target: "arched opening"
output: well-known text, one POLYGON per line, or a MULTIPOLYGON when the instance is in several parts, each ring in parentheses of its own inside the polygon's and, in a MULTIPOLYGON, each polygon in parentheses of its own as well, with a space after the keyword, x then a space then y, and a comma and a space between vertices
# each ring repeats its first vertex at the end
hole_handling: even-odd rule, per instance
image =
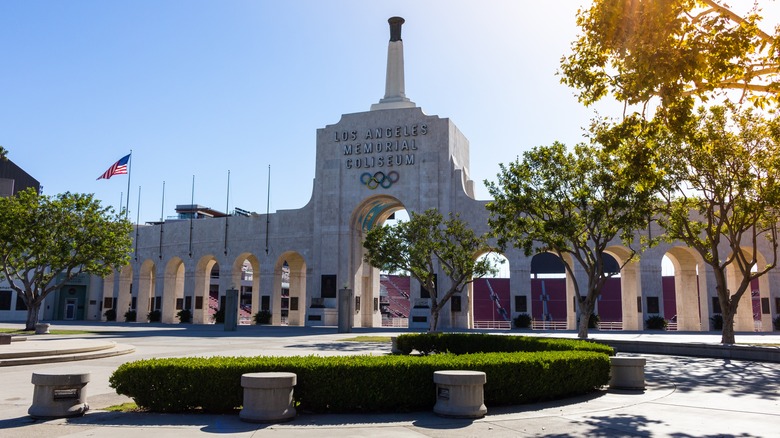
POLYGON ((640 267, 638 259, 625 263, 632 253, 630 249, 623 246, 613 246, 607 248, 604 258, 604 267, 605 275, 611 275, 605 283, 598 300, 595 312, 599 317, 598 330, 640 330, 643 325, 636 306, 636 300, 641 294, 641 282, 640 267))
POLYGON ((510 288, 510 268, 508 260, 503 254, 491 252, 479 255, 478 260, 488 258, 498 270, 495 274, 476 279, 471 284, 470 293, 472 308, 471 314, 473 321, 471 325, 474 328, 497 329, 511 329, 512 325, 511 317, 510 288))
POLYGON ((184 276, 185 268, 182 259, 175 257, 168 262, 165 271, 162 303, 161 314, 161 322, 166 323, 173 323, 178 322, 177 313, 184 309, 184 276))
MULTIPOLYGON (((382 195, 367 199, 354 210, 352 218, 351 260, 348 277, 350 280, 347 285, 352 289, 356 316, 353 322, 354 326, 369 327, 384 325, 402 326, 405 318, 409 327, 415 327, 415 322, 421 328, 427 328, 430 308, 424 309, 429 312, 424 316, 414 315, 416 304, 414 298, 420 298, 420 288, 417 282, 412 283, 404 273, 383 273, 363 260, 364 254, 363 241, 366 235, 372 228, 408 219, 405 208, 401 202, 393 197, 382 195), (384 301, 388 305, 380 307, 380 300, 384 301), (409 299, 409 306, 405 304, 409 299), (408 322, 411 317, 412 323, 408 322)), ((425 313, 418 310, 417 313, 425 313)))
POLYGON ((216 321, 216 315, 219 310, 224 304, 224 296, 220 300, 220 289, 219 285, 220 279, 220 267, 218 263, 214 263, 210 269, 208 277, 208 310, 207 308, 208 316, 207 321, 212 323, 216 321))
MULTIPOLYGON (((380 310, 382 321, 382 326, 387 327, 408 327, 408 321, 411 310, 411 277, 408 272, 404 272, 390 273, 381 271, 380 274, 380 310)), ((402 209, 394 212, 388 217, 382 225, 394 226, 401 222, 410 220, 407 210, 402 209)))
POLYGON ((695 331, 708 330, 710 321, 705 321, 701 309, 707 309, 706 298, 702 298, 702 292, 707 290, 705 276, 698 274, 704 270, 699 254, 689 248, 681 246, 674 246, 666 252, 662 261, 662 271, 663 304, 659 306, 653 297, 647 297, 648 302, 646 313, 648 317, 658 313, 669 321, 668 330, 695 331))
MULTIPOLYGON (((239 318, 238 320, 240 324, 252 324, 252 318, 260 309, 260 303, 259 292, 260 288, 259 261, 256 256, 249 253, 242 253, 234 260, 232 272, 233 272, 232 284, 236 285, 239 291, 239 318)), ((270 310, 270 305, 268 305, 266 310, 270 310)))
MULTIPOLYGON (((752 280, 747 290, 740 300, 734 320, 735 331, 769 331, 773 330, 769 299, 771 292, 769 286, 768 273, 756 279, 752 280)), ((742 279, 742 275, 737 266, 736 261, 728 266, 726 273, 727 286, 730 291, 736 291, 742 279)), ((755 254, 756 264, 750 269, 754 273, 760 270, 764 270, 766 266, 766 258, 759 252, 755 254)), ((750 248, 742 247, 742 251, 748 260, 754 257, 750 248)))
POLYGON ((152 260, 148 259, 142 263, 139 272, 137 298, 136 321, 147 321, 147 314, 156 308, 156 265, 152 260))
POLYGON ((282 254, 277 261, 274 270, 274 277, 272 325, 283 325, 300 326, 304 325, 304 321, 306 297, 306 264, 304 258, 298 253, 291 250, 282 254))
MULTIPOLYGON (((211 275, 216 266, 216 270, 217 280, 219 275, 219 269, 215 256, 208 255, 201 258, 196 265, 194 275, 194 285, 192 309, 193 324, 203 324, 213 322, 210 317, 210 310, 212 307, 216 309, 218 303, 216 295, 212 300, 210 293, 212 280, 211 275)), ((219 284, 215 284, 217 292, 219 284)), ((185 301, 185 308, 187 303, 185 301)))
MULTIPOLYGON (((563 261, 554 253, 541 253, 534 256, 531 261, 531 272, 532 328, 549 330, 576 329, 577 320, 576 297, 573 284, 576 280, 567 274, 563 261)), ((622 295, 624 288, 622 284, 625 280, 636 284, 634 291, 638 290, 638 268, 629 276, 621 275, 618 260, 613 256, 621 252, 621 247, 610 248, 610 253, 604 253, 604 272, 613 274, 605 283, 594 310, 599 317, 604 329, 619 329, 623 328, 624 305, 626 301, 622 295)), ((584 295, 584 278, 580 284, 580 293, 584 295)))
POLYGON ((564 265, 558 256, 552 253, 541 253, 533 256, 531 262, 531 313, 533 329, 566 329, 568 324, 567 309, 567 299, 568 293, 567 277, 564 265))

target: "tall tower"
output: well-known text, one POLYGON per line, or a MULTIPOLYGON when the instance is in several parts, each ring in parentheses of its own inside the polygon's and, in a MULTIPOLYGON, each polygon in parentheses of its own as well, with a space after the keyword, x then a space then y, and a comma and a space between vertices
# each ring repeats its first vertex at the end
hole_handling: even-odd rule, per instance
POLYGON ((407 108, 413 108, 417 105, 409 99, 405 94, 404 69, 403 42, 401 36, 401 28, 405 20, 400 17, 391 17, 388 21, 390 28, 390 39, 388 47, 386 79, 385 95, 379 102, 371 106, 371 111, 377 110, 407 108))

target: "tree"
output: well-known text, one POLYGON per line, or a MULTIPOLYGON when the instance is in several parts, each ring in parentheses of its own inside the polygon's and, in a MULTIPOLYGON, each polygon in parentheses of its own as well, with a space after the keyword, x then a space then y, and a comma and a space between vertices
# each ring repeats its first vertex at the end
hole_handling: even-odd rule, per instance
POLYGON ((780 103, 780 48, 777 31, 773 36, 760 28, 761 18, 757 3, 743 16, 714 0, 633 0, 595 0, 591 7, 580 12, 576 21, 583 32, 572 45, 572 53, 561 61, 562 82, 578 89, 580 102, 589 106, 609 94, 626 105, 624 118, 605 131, 614 138, 634 139, 639 144, 666 144, 645 155, 637 171, 652 171, 668 180, 664 190, 659 192, 665 203, 660 210, 667 233, 694 248, 714 270, 724 321, 722 343, 734 343, 733 322, 742 286, 731 292, 726 289, 724 271, 732 263, 737 264, 738 284, 744 285, 767 272, 771 265, 752 274, 756 254, 740 256, 742 240, 765 236, 770 239, 769 261, 777 258, 775 231, 767 228, 768 213, 778 219, 776 208, 767 197, 773 189, 776 167, 767 151, 775 146, 751 136, 761 135, 776 143, 776 112, 780 103), (722 253, 717 244, 721 242, 734 253, 722 253), (751 105, 763 110, 752 112, 743 108, 751 105), (729 153, 746 161, 737 164, 729 153), (761 209, 760 216, 750 209, 761 209))
POLYGON ((128 262, 131 250, 131 223, 114 214, 110 207, 105 208, 90 194, 60 194, 53 197, 37 194, 34 189, 28 188, 11 197, 0 198, 0 278, 8 281, 11 288, 21 296, 27 307, 26 330, 33 330, 38 321, 40 306, 47 295, 82 273, 103 276, 128 262))
POLYGON ((439 312, 451 297, 462 292, 466 286, 475 279, 498 272, 489 258, 475 259, 478 253, 488 249, 487 238, 476 234, 458 215, 451 214, 447 220, 435 209, 430 209, 421 214, 411 213, 410 221, 402 222, 393 227, 387 225, 374 228, 368 232, 364 244, 366 251, 364 260, 375 267, 388 272, 408 271, 430 294, 431 302, 431 316, 430 331, 437 330, 439 312), (450 281, 448 289, 441 295, 437 289, 436 278, 437 264, 450 281))
POLYGON ((562 81, 580 91, 579 100, 588 106, 611 93, 618 101, 631 105, 638 104, 647 109, 647 103, 657 97, 660 107, 657 115, 672 125, 683 122, 693 113, 695 98, 706 101, 729 90, 737 91, 736 100, 751 99, 760 104, 777 103, 780 79, 777 37, 764 32, 759 26, 761 19, 757 5, 743 17, 713 0, 595 0, 590 8, 578 12, 577 23, 583 32, 572 44, 572 53, 562 60, 562 81))
POLYGON ((541 146, 523 154, 523 160, 510 163, 508 167, 502 164, 497 183, 486 181, 486 185, 494 200, 486 204, 490 214, 489 223, 502 249, 510 244, 523 250, 525 254, 552 252, 560 258, 568 275, 574 278, 574 265, 579 265, 587 276, 587 284, 582 292, 577 281, 573 282, 578 304, 578 336, 583 339, 588 337, 588 322, 605 281, 615 273, 605 273, 603 259, 609 245, 618 237, 631 254, 622 261, 621 268, 638 255, 636 232, 647 227, 653 201, 653 190, 638 183, 629 171, 629 160, 609 152, 595 144, 581 144, 575 147, 573 152, 568 152, 563 144, 555 142, 552 146, 541 146))
POLYGON ((675 141, 663 148, 669 171, 669 185, 661 191, 664 199, 659 220, 669 239, 682 241, 699 253, 705 263, 712 268, 723 319, 721 343, 728 344, 735 343, 734 320, 739 302, 747 291, 751 290, 751 281, 758 278, 777 266, 778 226, 780 203, 780 124, 777 120, 767 121, 750 110, 739 111, 729 104, 700 111, 690 137, 681 142, 675 141), (759 247, 764 240, 769 244, 768 260, 764 266, 758 267, 759 247), (727 279, 728 269, 735 269, 736 288, 730 291, 727 279))
POLYGON ((6 161, 8 160, 7 156, 8 152, 3 146, 0 146, 0 161, 6 161))

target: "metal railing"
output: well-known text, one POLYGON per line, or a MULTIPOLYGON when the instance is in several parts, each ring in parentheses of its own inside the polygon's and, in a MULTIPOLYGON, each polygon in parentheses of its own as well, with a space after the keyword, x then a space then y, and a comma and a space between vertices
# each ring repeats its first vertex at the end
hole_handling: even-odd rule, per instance
POLYGON ((617 331, 623 329, 622 325, 622 321, 611 321, 609 322, 600 322, 597 324, 598 330, 613 330, 617 331))
POLYGON ((541 321, 533 320, 530 327, 534 330, 567 330, 567 323, 565 320, 553 321, 541 321))
POLYGON ((507 330, 511 329, 511 323, 508 321, 494 321, 490 320, 478 321, 475 320, 473 324, 473 328, 478 329, 498 329, 507 330))

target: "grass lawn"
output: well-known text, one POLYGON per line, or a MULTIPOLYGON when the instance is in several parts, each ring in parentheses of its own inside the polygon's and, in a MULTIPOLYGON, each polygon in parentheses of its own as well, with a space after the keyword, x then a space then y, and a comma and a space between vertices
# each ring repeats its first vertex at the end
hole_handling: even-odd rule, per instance
MULTIPOLYGON (((80 330, 69 330, 51 329, 49 334, 58 335, 75 335, 86 334, 99 333, 99 332, 80 330)), ((23 335, 35 335, 35 331, 33 330, 16 329, 10 328, 0 328, 0 333, 5 333, 23 335)))

